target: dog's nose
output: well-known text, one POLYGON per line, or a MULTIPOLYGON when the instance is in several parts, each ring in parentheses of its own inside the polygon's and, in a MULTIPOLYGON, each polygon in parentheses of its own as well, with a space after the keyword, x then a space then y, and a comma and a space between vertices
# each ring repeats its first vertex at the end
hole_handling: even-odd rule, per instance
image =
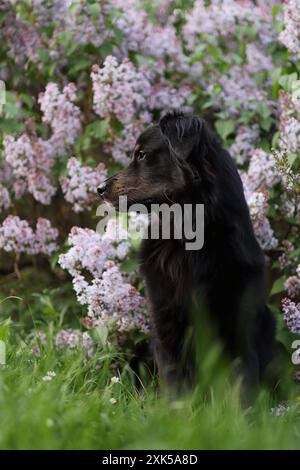
POLYGON ((103 195, 106 190, 107 186, 107 184, 106 183, 102 183, 97 189, 98 194, 101 196, 103 195))

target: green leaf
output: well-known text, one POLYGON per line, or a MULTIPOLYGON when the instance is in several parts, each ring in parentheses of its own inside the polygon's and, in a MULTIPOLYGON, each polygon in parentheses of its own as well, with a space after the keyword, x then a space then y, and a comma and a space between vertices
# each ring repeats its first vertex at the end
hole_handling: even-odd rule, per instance
POLYGON ((107 328, 104 326, 96 326, 92 331, 92 335, 95 341, 101 345, 103 349, 106 345, 108 336, 108 328, 107 328))
POLYGON ((260 115, 263 119, 267 119, 269 118, 271 114, 271 110, 270 110, 269 106, 263 103, 259 103, 257 106, 257 110, 260 115))
POLYGON ((87 10, 89 15, 95 18, 98 18, 101 13, 101 9, 99 4, 95 3, 91 4, 88 4, 87 6, 87 10))
POLYGON ((288 75, 284 75, 279 79, 279 83, 285 91, 289 92, 293 91, 292 90, 293 81, 294 82, 296 81, 298 77, 296 72, 293 73, 288 75))
POLYGON ((76 73, 87 68, 90 68, 91 64, 91 60, 88 58, 84 58, 84 57, 76 61, 75 65, 70 69, 69 73, 72 74, 76 73))
POLYGON ((280 134, 279 132, 275 132, 272 138, 272 147, 275 148, 277 147, 279 140, 280 134))
POLYGON ((101 139, 101 140, 105 138, 107 136, 107 132, 109 128, 109 122, 105 120, 99 120, 89 124, 87 128, 88 134, 95 138, 101 139))
POLYGON ((235 128, 235 124, 233 120, 225 120, 227 121, 218 120, 215 124, 218 133, 224 141, 227 137, 233 132, 235 128))
POLYGON ((288 161, 291 166, 292 166, 294 162, 295 162, 299 155, 295 153, 292 153, 288 155, 288 161))
POLYGON ((7 319, 0 323, 0 340, 2 341, 6 341, 8 337, 10 330, 10 326, 12 322, 10 318, 7 319))
POLYGON ((274 282, 274 283, 272 287, 271 293, 269 294, 274 295, 284 291, 284 283, 287 277, 283 276, 279 278, 274 282))

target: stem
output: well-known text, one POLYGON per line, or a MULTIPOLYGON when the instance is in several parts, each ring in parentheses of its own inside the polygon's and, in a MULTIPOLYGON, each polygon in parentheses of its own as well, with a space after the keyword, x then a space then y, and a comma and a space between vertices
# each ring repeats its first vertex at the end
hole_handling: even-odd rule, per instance
POLYGON ((14 271, 16 275, 19 280, 21 279, 21 274, 19 269, 20 253, 16 253, 14 265, 14 271))

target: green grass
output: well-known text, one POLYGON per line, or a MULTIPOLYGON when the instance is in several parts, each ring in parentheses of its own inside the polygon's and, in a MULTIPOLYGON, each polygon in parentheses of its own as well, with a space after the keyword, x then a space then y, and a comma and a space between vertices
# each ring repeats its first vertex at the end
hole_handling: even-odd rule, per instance
POLYGON ((114 358, 112 354, 102 354, 97 361, 101 368, 95 368, 96 362, 87 362, 85 357, 79 350, 60 353, 46 348, 40 358, 35 358, 26 344, 10 344, 6 365, 0 369, 0 410, 1 416, 0 449, 139 449, 143 448, 178 449, 292 449, 300 447, 300 430, 299 409, 295 404, 285 416, 277 417, 270 415, 271 402, 267 394, 262 393, 251 408, 241 408, 237 388, 228 385, 226 380, 215 380, 212 385, 204 390, 199 386, 192 396, 169 400, 152 384, 137 390, 125 368, 119 383, 112 383, 110 378, 116 374, 111 367, 114 358), (57 375, 50 381, 46 382, 42 380, 48 371, 54 371, 57 375), (111 398, 115 399, 116 403, 111 403, 111 398))
POLYGON ((0 366, 0 449, 293 449, 300 448, 300 407, 296 397, 299 393, 291 381, 281 398, 275 398, 270 391, 262 390, 252 406, 241 406, 238 386, 230 385, 226 367, 222 362, 222 353, 217 344, 211 343, 207 335, 203 345, 200 384, 191 395, 171 399, 163 390, 159 391, 155 380, 143 379, 138 388, 124 357, 117 355, 112 346, 99 346, 95 357, 88 360, 81 350, 57 351, 50 340, 61 325, 79 327, 76 309, 79 305, 72 302, 72 294, 62 289, 45 292, 38 296, 31 294, 39 290, 36 285, 28 286, 20 284, 14 291, 7 283, 2 288, 2 297, 19 294, 22 300, 13 299, 0 302, 0 337, 6 338, 6 366, 0 366), (33 332, 42 328, 49 340, 47 346, 41 348, 41 356, 36 358, 32 352, 33 332), (270 414, 271 407, 283 402, 291 407, 285 415, 277 417, 270 414), (51 381, 42 381, 49 370, 57 374, 51 381), (113 367, 117 360, 122 365, 120 374, 113 367), (13 321, 4 328, 3 320, 10 316, 13 321), (112 383, 111 378, 119 374, 120 383, 112 383), (111 403, 112 398, 117 402, 111 403))

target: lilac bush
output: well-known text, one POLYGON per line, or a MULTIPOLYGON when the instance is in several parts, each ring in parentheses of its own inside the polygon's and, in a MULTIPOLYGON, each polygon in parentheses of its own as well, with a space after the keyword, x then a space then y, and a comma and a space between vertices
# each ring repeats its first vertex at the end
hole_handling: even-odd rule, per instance
MULTIPOLYGON (((147 0, 69 1, 22 0, 17 2, 3 0, 0 6, 0 79, 5 82, 6 102, 1 116, 0 157, 0 248, 5 260, 5 269, 13 271, 17 258, 20 277, 29 258, 35 270, 34 255, 50 261, 49 268, 43 261, 43 270, 59 283, 72 286, 82 329, 105 328, 117 342, 131 337, 133 351, 136 339, 147 336, 148 326, 143 286, 136 269, 136 249, 139 241, 133 239, 119 220, 111 220, 103 234, 96 232, 97 186, 129 161, 131 151, 140 132, 171 108, 196 113, 207 119, 235 160, 241 176, 256 236, 266 255, 270 280, 270 304, 279 321, 279 338, 282 331, 299 334, 300 266, 299 240, 300 222, 300 86, 299 67, 300 53, 300 0, 219 0, 184 2, 165 0, 153 3, 147 0), (115 236, 117 226, 124 236, 122 241, 115 236)), ((67 322, 57 334, 56 347, 71 348, 88 340, 85 333, 67 322)), ((139 224, 139 218, 133 214, 128 218, 132 225, 139 224)))

